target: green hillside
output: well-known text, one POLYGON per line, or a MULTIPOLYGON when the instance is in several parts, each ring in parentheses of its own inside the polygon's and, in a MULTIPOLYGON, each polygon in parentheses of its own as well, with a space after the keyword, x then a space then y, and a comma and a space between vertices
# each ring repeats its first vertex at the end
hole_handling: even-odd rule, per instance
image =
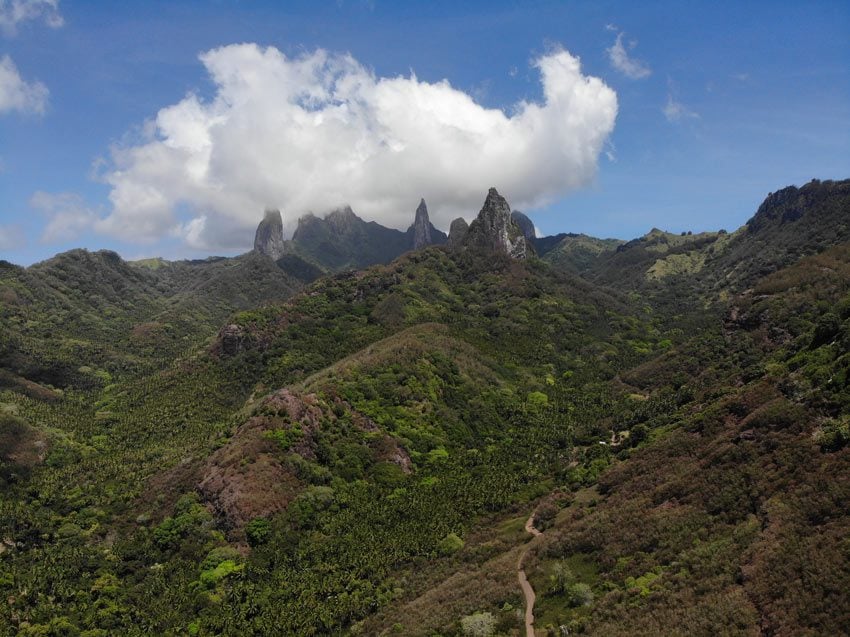
POLYGON ((614 239, 599 239, 582 234, 562 234, 539 238, 534 241, 535 247, 543 260, 559 268, 576 273, 582 273, 592 268, 597 261, 608 253, 614 250, 624 242, 614 239))
POLYGON ((522 635, 526 599, 517 577, 521 568, 535 594, 534 627, 538 634, 643 635, 842 635, 850 621, 846 585, 850 578, 850 429, 850 239, 841 228, 850 214, 849 182, 814 182, 769 196, 749 224, 736 232, 675 235, 657 230, 624 244, 575 235, 535 243, 537 253, 518 260, 484 249, 431 246, 365 269, 324 276, 292 253, 277 262, 257 254, 195 262, 125 262, 112 253, 75 251, 26 269, 0 263, 0 635, 522 635))
POLYGON ((294 258, 281 265, 253 252, 232 259, 214 258, 205 260, 168 262, 160 259, 126 263, 114 252, 73 250, 25 269, 0 261, 0 369, 2 385, 23 387, 21 378, 60 389, 71 385, 79 388, 103 385, 111 375, 159 367, 175 357, 184 354, 215 333, 227 316, 237 309, 249 308, 289 297, 315 277, 304 262, 294 258))

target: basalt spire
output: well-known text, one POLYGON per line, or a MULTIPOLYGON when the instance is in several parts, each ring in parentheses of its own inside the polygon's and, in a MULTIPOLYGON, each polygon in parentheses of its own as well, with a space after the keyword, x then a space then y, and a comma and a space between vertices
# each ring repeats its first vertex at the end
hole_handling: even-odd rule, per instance
POLYGON ((477 217, 470 226, 463 243, 470 248, 500 252, 519 259, 526 258, 532 249, 519 225, 511 217, 511 211, 506 199, 499 194, 495 188, 491 188, 483 206, 477 217))
POLYGON ((275 260, 279 259, 283 256, 285 251, 283 233, 283 225, 280 211, 276 209, 266 209, 264 218, 260 223, 255 234, 254 247, 255 250, 270 257, 275 260))

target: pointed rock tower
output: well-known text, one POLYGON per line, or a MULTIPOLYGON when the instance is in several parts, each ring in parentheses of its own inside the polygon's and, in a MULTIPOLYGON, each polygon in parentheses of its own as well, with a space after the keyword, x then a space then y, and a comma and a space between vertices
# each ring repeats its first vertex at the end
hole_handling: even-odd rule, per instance
POLYGON ((283 235, 283 225, 280 211, 276 209, 266 209, 264 219, 260 222, 255 235, 254 246, 254 250, 270 257, 275 260, 281 259, 285 252, 285 247, 283 235))
POLYGON ((425 247, 429 245, 439 244, 445 244, 447 240, 446 234, 436 228, 430 223, 428 211, 426 203, 423 197, 416 210, 414 222, 407 230, 411 248, 417 250, 425 247))
POLYGON ((531 253, 532 249, 519 225, 512 219, 510 207, 504 197, 500 196, 495 188, 490 188, 483 207, 477 217, 471 224, 463 242, 464 246, 475 249, 500 252, 516 259, 524 259, 531 253))
POLYGON ((414 223, 407 231, 412 234, 413 249, 419 249, 432 244, 431 228, 426 203, 423 197, 416 210, 414 223))

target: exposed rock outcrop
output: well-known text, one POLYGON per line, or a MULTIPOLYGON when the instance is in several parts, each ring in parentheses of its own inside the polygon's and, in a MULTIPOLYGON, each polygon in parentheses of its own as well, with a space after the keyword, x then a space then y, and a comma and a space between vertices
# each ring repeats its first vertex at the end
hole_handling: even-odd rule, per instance
POLYGON ((425 204, 425 200, 423 199, 419 202, 419 206, 416 210, 416 216, 411 227, 413 231, 413 249, 416 250, 432 244, 431 235, 431 223, 428 219, 428 208, 425 204))
POLYGON ((408 228, 407 233, 410 242, 410 246, 415 250, 423 248, 429 245, 441 245, 446 243, 447 239, 447 235, 433 226, 430 222, 427 207, 424 199, 421 199, 420 203, 416 210, 414 223, 408 228))
POLYGON ((424 198, 422 198, 416 210, 414 224, 408 229, 408 233, 412 234, 412 239, 413 249, 419 249, 432 244, 431 225, 429 220, 427 207, 424 198))
POLYGON ((350 206, 347 205, 334 210, 327 214, 324 219, 330 229, 338 235, 343 236, 350 235, 355 232, 358 227, 363 221, 354 212, 350 206))
POLYGON ((456 249, 461 247, 469 229, 469 225, 461 216, 452 221, 450 228, 447 244, 449 248, 456 249))
POLYGON ((234 324, 228 324, 220 330, 218 339, 220 354, 227 356, 235 356, 244 350, 244 342, 245 334, 243 329, 240 325, 234 324))
POLYGON ((495 188, 491 188, 483 206, 477 217, 470 226, 462 245, 470 248, 504 253, 513 258, 520 259, 526 258, 531 252, 532 248, 519 225, 512 220, 510 207, 505 198, 500 195, 495 188))
POLYGON ((405 231, 386 227, 376 222, 362 220, 348 205, 335 210, 322 218, 309 213, 301 217, 291 239, 284 244, 287 254, 297 255, 306 261, 319 266, 326 271, 337 271, 351 269, 360 269, 379 263, 388 263, 407 251, 427 246, 445 244, 447 235, 430 224, 426 205, 423 199, 417 208, 414 223, 405 231))
POLYGON ((283 233, 283 225, 280 211, 276 209, 266 209, 264 218, 260 223, 255 234, 254 249, 262 254, 266 255, 275 260, 279 259, 285 254, 285 247, 283 233))
POLYGON ((411 238, 409 233, 385 227, 375 222, 365 222, 348 205, 328 213, 324 218, 309 213, 300 218, 291 240, 286 242, 287 252, 297 255, 330 271, 364 268, 377 263, 387 263, 411 248, 411 238))
POLYGON ((534 224, 530 218, 520 211, 513 211, 511 214, 511 219, 519 226, 527 240, 532 241, 536 238, 536 232, 534 224))

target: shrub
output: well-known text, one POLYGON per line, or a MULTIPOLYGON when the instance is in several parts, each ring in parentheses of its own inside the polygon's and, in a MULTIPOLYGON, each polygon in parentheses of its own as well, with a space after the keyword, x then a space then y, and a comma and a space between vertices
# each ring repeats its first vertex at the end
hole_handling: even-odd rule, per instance
POLYGON ((567 590, 567 595, 570 605, 574 607, 585 606, 590 605, 594 598, 594 596, 590 586, 584 583, 574 583, 567 590))
POLYGON ((538 408, 546 406, 548 403, 548 397, 545 393, 537 391, 532 391, 527 396, 527 401, 530 406, 538 408))
POLYGON ((201 570, 209 570, 214 568, 226 560, 230 560, 236 562, 241 561, 241 556, 237 550, 229 546, 222 546, 212 550, 203 561, 201 565, 201 570))
POLYGON ((822 451, 827 452, 834 452, 839 450, 846 446, 850 443, 850 422, 846 421, 842 422, 830 421, 821 428, 815 435, 815 440, 820 446, 822 451))
POLYGON ((630 430, 629 441, 630 445, 634 447, 645 441, 648 437, 648 428, 643 424, 637 424, 630 430))
POLYGON ((303 436, 301 425, 297 423, 291 427, 286 429, 279 429, 269 430, 263 433, 265 438, 276 441, 282 451, 289 451, 295 444, 301 440, 303 436))
POLYGON ((379 485, 390 487, 394 487, 404 482, 406 476, 401 468, 393 462, 377 462, 372 469, 372 476, 379 485))
POLYGON ((541 531, 551 527, 559 510, 558 507, 553 503, 548 501, 541 504, 537 509, 534 516, 534 526, 541 531))
POLYGON ((464 542, 456 533, 449 533, 437 544, 437 549, 440 554, 444 556, 448 556, 453 554, 460 550, 464 547, 464 542))
POLYGON ((553 565, 551 573, 549 577, 550 583, 548 593, 553 594, 559 594, 565 592, 569 584, 574 578, 572 571, 567 563, 563 561, 558 561, 553 565))
POLYGON ((841 329, 841 322, 838 316, 832 312, 828 312, 819 318, 815 328, 811 346, 816 347, 831 342, 841 329))
POLYGON ((232 574, 241 572, 244 566, 232 560, 225 560, 212 569, 201 572, 199 580, 203 587, 209 589, 213 588, 217 585, 224 579, 232 574))
POLYGON ((463 634, 472 637, 488 637, 494 633, 496 626, 496 620, 492 613, 488 612, 480 612, 466 616, 461 619, 461 626, 463 634))
POLYGON ((268 539, 271 533, 271 525, 268 519, 262 518, 255 518, 246 525, 245 530, 247 540, 250 546, 255 547, 264 544, 268 539))

